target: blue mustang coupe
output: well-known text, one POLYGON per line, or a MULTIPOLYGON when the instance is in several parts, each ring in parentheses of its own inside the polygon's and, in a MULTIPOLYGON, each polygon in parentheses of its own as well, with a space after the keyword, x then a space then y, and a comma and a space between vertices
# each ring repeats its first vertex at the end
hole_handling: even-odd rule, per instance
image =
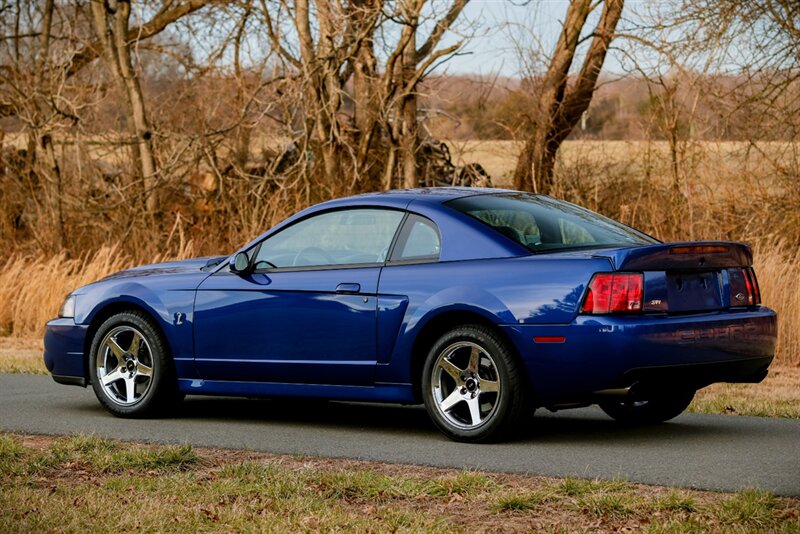
POLYGON ((541 406, 553 410, 597 404, 610 416, 625 423, 655 423, 675 417, 687 407, 697 390, 715 382, 759 382, 766 376, 776 343, 776 313, 761 304, 749 246, 732 242, 663 243, 643 233, 575 205, 540 195, 493 189, 435 188, 363 195, 324 203, 299 212, 228 257, 179 261, 125 270, 70 293, 58 317, 47 324, 44 360, 57 383, 92 386, 101 404, 115 416, 136 417, 153 415, 186 395, 296 396, 346 400, 424 403, 433 422, 449 437, 462 441, 496 440, 513 430, 522 416, 541 406))

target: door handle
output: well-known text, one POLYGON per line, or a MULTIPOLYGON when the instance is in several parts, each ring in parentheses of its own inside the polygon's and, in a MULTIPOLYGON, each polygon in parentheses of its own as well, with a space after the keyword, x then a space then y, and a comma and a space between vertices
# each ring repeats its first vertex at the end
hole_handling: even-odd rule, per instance
POLYGON ((336 293, 341 294, 350 294, 359 293, 361 288, 360 289, 360 284, 356 283, 339 283, 336 288, 336 293))

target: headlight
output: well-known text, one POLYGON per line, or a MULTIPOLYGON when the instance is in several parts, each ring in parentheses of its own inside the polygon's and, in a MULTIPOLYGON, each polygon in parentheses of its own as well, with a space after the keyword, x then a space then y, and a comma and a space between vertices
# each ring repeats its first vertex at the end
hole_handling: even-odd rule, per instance
POLYGON ((75 313, 76 297, 75 295, 68 295, 61 307, 59 313, 59 317, 64 318, 74 318, 75 313))

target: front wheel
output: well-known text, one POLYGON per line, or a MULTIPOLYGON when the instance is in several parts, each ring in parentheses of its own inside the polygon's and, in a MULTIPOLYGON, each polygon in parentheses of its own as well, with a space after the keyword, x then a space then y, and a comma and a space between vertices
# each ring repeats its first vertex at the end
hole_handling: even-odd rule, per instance
POLYGON ((422 391, 424 403, 432 420, 445 435, 457 441, 470 442, 483 442, 497 440, 509 434, 525 409, 526 403, 526 391, 514 355, 505 342, 490 329, 474 324, 453 329, 441 337, 430 350, 423 369, 422 391))
POLYGON ((680 391, 669 394, 664 394, 647 399, 629 400, 600 403, 600 408, 608 415, 621 423, 637 425, 655 424, 667 421, 681 414, 689 405, 694 397, 695 391, 680 391))
POLYGON ((174 368, 168 354, 167 344, 150 318, 141 312, 131 311, 116 314, 103 323, 94 336, 90 352, 89 369, 93 389, 100 403, 112 414, 122 417, 145 417, 163 412, 182 397, 178 392, 174 368))

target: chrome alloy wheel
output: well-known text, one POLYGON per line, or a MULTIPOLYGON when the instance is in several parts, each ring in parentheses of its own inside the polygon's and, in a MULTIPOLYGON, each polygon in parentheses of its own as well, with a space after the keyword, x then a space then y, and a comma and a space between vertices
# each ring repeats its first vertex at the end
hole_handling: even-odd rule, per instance
POLYGON ((431 391, 437 409, 448 422, 459 429, 472 430, 487 422, 498 408, 501 392, 501 385, 496 364, 491 355, 479 345, 468 341, 459 341, 445 348, 439 355, 432 368, 431 391))
POLYGON ((151 349, 147 341, 141 332, 132 326, 118 326, 110 331, 103 339, 96 353, 95 360, 98 380, 105 395, 114 403, 121 406, 131 406, 140 401, 148 392, 153 382, 153 361, 151 349))

